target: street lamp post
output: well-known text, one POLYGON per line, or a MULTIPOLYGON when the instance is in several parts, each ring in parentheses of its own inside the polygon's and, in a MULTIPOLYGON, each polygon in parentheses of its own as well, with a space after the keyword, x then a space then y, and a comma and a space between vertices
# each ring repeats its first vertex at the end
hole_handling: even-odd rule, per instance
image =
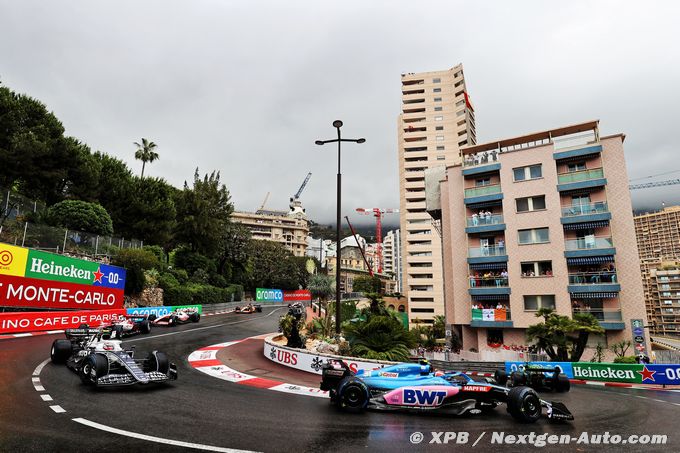
POLYGON ((352 142, 360 144, 365 142, 365 138, 353 139, 345 139, 341 138, 341 128, 344 123, 340 120, 334 120, 333 125, 337 131, 337 139, 325 140, 318 140, 314 142, 318 145, 322 145, 334 142, 338 142, 338 157, 336 207, 336 334, 339 335, 341 331, 341 305, 340 282, 340 265, 341 261, 340 252, 341 211, 341 142, 352 142))

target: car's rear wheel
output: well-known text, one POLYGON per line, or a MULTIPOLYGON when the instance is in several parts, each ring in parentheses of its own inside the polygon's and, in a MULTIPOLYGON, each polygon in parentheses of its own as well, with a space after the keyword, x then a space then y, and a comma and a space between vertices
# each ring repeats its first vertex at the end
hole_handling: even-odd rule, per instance
POLYGON ((503 370, 496 370, 494 374, 494 378, 497 384, 503 386, 505 385, 508 379, 507 373, 503 370))
POLYGON ((510 376, 510 381, 513 387, 524 386, 527 382, 527 378, 525 374, 521 372, 517 371, 513 371, 510 376))
POLYGON ((554 381, 554 387, 555 391, 560 392, 570 392, 570 381, 568 377, 563 373, 558 373, 554 381))
POLYGON ((154 314, 150 314, 148 317, 148 320, 151 322, 155 321, 157 318, 158 317, 154 314))
POLYGON ((143 334, 147 334, 150 333, 151 329, 151 326, 149 321, 148 320, 144 320, 140 322, 140 327, 139 325, 140 330, 143 334))
POLYGON ((198 322, 200 319, 200 313, 196 312, 190 314, 189 319, 193 322, 198 322))
POLYGON ((168 326, 173 326, 175 325, 177 320, 175 316, 173 315, 171 315, 168 320, 168 326))
POLYGON ((97 385, 97 379, 108 374, 108 360, 103 354, 91 354, 83 359, 83 363, 79 371, 79 375, 83 383, 89 385, 97 385))
POLYGON ((122 340, 123 336, 124 329, 122 325, 116 325, 113 330, 115 334, 115 339, 122 340))
POLYGON ((154 353, 149 353, 147 360, 147 372, 152 371, 157 371, 162 373, 167 374, 169 369, 169 361, 165 353, 157 351, 154 353))
POLYGON ((344 410, 350 412, 361 412, 368 405, 369 394, 367 386, 362 382, 356 378, 350 377, 347 383, 341 383, 338 395, 339 407, 344 410))
POLYGON ((51 349, 51 361, 56 364, 61 364, 65 362, 72 354, 72 345, 70 341, 62 339, 58 339, 53 342, 51 349))
POLYGON ((517 420, 523 423, 532 423, 539 419, 542 413, 542 409, 540 399, 537 393, 532 388, 520 386, 521 387, 513 387, 508 394, 507 408, 509 413, 517 420))

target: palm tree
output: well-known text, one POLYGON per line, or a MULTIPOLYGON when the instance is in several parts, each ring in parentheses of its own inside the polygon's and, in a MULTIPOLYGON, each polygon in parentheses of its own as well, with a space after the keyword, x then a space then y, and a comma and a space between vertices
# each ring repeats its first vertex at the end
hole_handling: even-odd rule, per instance
POLYGON ((156 160, 159 159, 159 155, 154 150, 157 146, 153 141, 149 141, 145 138, 142 138, 142 143, 135 142, 133 143, 137 146, 137 150, 135 154, 135 159, 140 160, 143 162, 142 170, 141 174, 141 178, 143 178, 144 174, 145 165, 147 162, 151 163, 156 160))

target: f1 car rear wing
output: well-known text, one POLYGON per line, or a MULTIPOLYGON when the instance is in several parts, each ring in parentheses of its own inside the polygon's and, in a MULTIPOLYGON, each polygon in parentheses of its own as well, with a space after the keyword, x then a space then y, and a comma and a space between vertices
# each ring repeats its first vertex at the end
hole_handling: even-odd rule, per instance
POLYGON ((65 330, 65 334, 67 338, 84 338, 101 332, 104 333, 109 333, 113 330, 109 327, 98 327, 100 328, 80 327, 82 328, 68 329, 65 330))

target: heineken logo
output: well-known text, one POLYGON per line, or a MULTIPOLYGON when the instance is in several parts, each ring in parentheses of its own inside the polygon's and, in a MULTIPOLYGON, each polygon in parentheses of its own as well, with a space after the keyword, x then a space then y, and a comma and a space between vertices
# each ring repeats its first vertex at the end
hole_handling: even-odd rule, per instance
POLYGON ((42 259, 38 258, 32 258, 30 268, 30 272, 37 274, 44 274, 54 276, 58 276, 75 278, 89 280, 93 279, 92 273, 89 270, 81 269, 72 264, 70 265, 63 265, 55 264, 55 261, 46 262, 42 259))
POLYGON ((574 364, 573 369, 574 378, 612 380, 637 380, 633 370, 629 369, 623 369, 605 365, 597 366, 582 366, 574 364))

